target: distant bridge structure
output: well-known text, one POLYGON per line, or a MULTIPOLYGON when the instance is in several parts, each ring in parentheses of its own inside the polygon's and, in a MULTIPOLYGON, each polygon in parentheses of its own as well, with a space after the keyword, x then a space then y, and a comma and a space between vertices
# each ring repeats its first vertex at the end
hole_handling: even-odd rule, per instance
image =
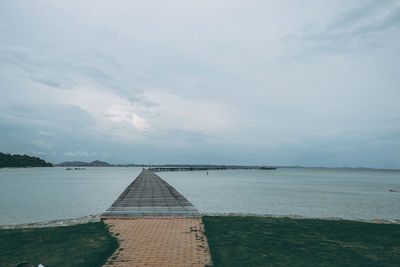
POLYGON ((278 169, 276 167, 254 166, 159 166, 157 167, 152 167, 148 169, 154 172, 180 171, 199 171, 218 170, 248 170, 253 169, 270 170, 274 170, 278 169))

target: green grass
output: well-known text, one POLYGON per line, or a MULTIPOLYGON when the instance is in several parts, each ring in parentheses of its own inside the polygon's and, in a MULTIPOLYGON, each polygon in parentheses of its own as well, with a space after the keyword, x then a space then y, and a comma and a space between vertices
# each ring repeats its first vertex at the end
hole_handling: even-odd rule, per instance
POLYGON ((205 216, 203 219, 214 266, 338 266, 400 266, 400 225, 378 224, 349 221, 339 221, 308 219, 273 218, 265 217, 213 217, 205 216))
POLYGON ((4 229, 0 230, 0 266, 4 267, 11 266, 23 261, 27 261, 36 265, 40 263, 47 267, 61 266, 101 266, 106 260, 115 250, 118 246, 117 240, 110 235, 106 226, 102 221, 97 223, 90 223, 72 226, 29 229, 4 229))

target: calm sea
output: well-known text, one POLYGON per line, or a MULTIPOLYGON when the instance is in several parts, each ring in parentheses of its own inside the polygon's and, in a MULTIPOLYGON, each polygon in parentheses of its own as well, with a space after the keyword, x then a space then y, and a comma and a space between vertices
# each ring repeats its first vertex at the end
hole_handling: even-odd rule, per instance
MULTIPOLYGON (((295 215, 320 218, 335 217, 350 219, 377 219, 400 220, 400 171, 336 169, 301 168, 280 168, 274 171, 260 170, 229 170, 207 171, 182 172, 161 172, 157 174, 173 186, 188 199, 203 213, 248 213, 278 215, 295 215)), ((49 168, 0 169, 0 224, 26 223, 85 216, 104 212, 140 172, 142 168, 87 168, 83 170, 68 171, 63 167, 49 168)))

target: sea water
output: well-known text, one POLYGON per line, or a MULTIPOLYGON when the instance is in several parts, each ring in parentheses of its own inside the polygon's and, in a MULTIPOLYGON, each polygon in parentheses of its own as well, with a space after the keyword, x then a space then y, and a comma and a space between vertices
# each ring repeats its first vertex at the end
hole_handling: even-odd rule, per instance
MULTIPOLYGON (((199 209, 203 213, 244 213, 329 218, 399 220, 400 216, 400 171, 380 170, 308 168, 279 168, 275 170, 220 170, 177 172, 162 172, 156 173, 173 186, 199 209)), ((45 168, 0 169, 0 224, 28 223, 41 221, 79 217, 104 212, 140 172, 143 168, 94 167, 83 170, 67 170, 61 167, 45 168)))

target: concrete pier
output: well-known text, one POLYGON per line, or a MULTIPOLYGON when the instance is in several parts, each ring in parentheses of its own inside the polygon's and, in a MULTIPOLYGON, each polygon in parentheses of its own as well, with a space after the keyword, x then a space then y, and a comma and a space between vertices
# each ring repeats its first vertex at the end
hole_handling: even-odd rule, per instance
POLYGON ((266 170, 275 170, 278 168, 274 167, 268 167, 262 166, 264 167, 254 166, 156 166, 158 167, 153 167, 149 168, 151 171, 156 172, 180 171, 193 171, 224 170, 253 170, 257 169, 266 170))
POLYGON ((149 170, 143 170, 139 175, 124 191, 112 205, 102 216, 123 217, 139 217, 143 216, 158 217, 177 217, 181 216, 186 217, 196 217, 200 216, 199 211, 183 196, 165 181, 151 171, 149 170))

